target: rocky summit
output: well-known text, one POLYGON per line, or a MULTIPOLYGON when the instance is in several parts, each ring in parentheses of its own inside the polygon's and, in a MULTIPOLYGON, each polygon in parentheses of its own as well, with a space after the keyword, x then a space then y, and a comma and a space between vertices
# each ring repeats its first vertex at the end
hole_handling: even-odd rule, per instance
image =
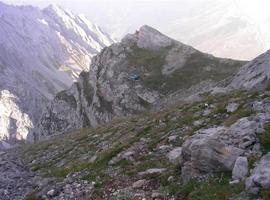
POLYGON ((244 62, 218 58, 200 52, 189 46, 185 45, 166 36, 149 26, 143 26, 134 34, 127 35, 122 41, 104 49, 100 54, 93 58, 89 72, 82 72, 78 81, 68 90, 58 93, 55 98, 47 107, 41 118, 40 122, 35 132, 37 139, 46 137, 52 135, 66 133, 80 128, 97 126, 98 124, 111 121, 114 117, 129 116, 141 113, 151 109, 153 107, 161 107, 164 105, 173 104, 177 100, 203 91, 207 91, 235 73, 244 62))

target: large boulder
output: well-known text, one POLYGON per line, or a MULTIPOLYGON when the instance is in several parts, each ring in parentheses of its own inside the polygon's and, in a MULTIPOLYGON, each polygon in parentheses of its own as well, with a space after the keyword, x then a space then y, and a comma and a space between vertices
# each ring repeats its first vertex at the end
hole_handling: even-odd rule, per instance
POLYGON ((167 159, 168 157, 169 161, 175 164, 181 164, 183 162, 182 151, 182 147, 178 147, 174 149, 167 154, 167 159))
POLYGON ((246 190, 251 193, 258 193, 260 189, 270 189, 270 153, 268 153, 268 154, 262 157, 258 164, 252 172, 251 176, 246 180, 246 190))
POLYGON ((243 154, 243 150, 237 148, 232 146, 227 146, 223 143, 216 140, 212 137, 208 135, 196 135, 185 142, 183 146, 183 151, 185 159, 191 161, 196 169, 202 172, 212 172, 231 171, 233 168, 235 162, 238 157, 243 154))

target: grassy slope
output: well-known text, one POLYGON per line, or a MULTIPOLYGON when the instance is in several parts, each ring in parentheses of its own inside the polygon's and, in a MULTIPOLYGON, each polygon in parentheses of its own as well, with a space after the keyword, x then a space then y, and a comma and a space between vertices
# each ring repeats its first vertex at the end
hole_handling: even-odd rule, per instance
POLYGON ((129 61, 128 65, 132 68, 136 69, 142 74, 150 74, 142 77, 143 82, 146 87, 160 91, 165 94, 171 93, 181 89, 186 89, 203 81, 210 79, 216 81, 220 81, 225 79, 229 77, 235 73, 239 68, 246 63, 242 61, 236 61, 228 59, 222 59, 211 56, 197 51, 190 55, 185 65, 175 71, 169 75, 162 75, 162 69, 166 62, 165 60, 166 56, 170 50, 173 46, 167 48, 161 49, 156 52, 138 48, 137 46, 133 46, 132 51, 127 59, 129 61), (139 71, 141 66, 143 66, 143 72, 139 71), (211 70, 206 70, 206 67, 210 67, 211 70))
POLYGON ((158 190, 172 196, 176 196, 181 199, 190 199, 194 200, 205 199, 227 199, 239 193, 244 189, 242 183, 233 187, 229 185, 230 174, 217 174, 212 178, 205 182, 191 182, 186 185, 182 184, 180 176, 180 167, 169 163, 164 153, 160 153, 158 149, 161 145, 169 144, 175 147, 181 146, 186 137, 193 134, 198 129, 222 124, 228 126, 233 123, 239 118, 249 116, 253 114, 249 107, 249 102, 255 99, 264 98, 268 97, 261 97, 256 94, 247 94, 242 92, 223 96, 218 96, 214 97, 205 95, 201 102, 189 103, 180 103, 163 111, 152 113, 147 113, 126 119, 118 119, 106 124, 102 124, 94 129, 83 129, 73 134, 64 136, 25 147, 22 152, 23 156, 32 169, 47 177, 55 177, 60 180, 64 178, 67 174, 80 171, 85 173, 81 178, 96 182, 96 186, 95 191, 96 199, 100 198, 112 188, 119 189, 129 186, 137 180, 144 178, 152 182, 145 192, 153 190, 158 190), (120 160, 113 165, 109 165, 109 161, 120 153, 139 144, 142 140, 147 141, 146 149, 136 157, 135 161, 129 161, 124 159, 120 160), (141 177, 137 173, 151 168, 166 168, 167 171, 158 176, 151 176, 141 177), (231 114, 226 113, 225 107, 231 99, 241 104, 239 109, 231 114), (207 116, 203 115, 206 103, 214 107, 211 114, 207 116), (177 135, 178 139, 170 143, 167 138, 171 135, 177 135), (203 124, 199 126, 194 126, 193 122, 197 120, 204 120, 203 124), (97 157, 93 163, 91 159, 95 154, 97 157), (172 176, 174 180, 168 181, 169 176, 172 176))

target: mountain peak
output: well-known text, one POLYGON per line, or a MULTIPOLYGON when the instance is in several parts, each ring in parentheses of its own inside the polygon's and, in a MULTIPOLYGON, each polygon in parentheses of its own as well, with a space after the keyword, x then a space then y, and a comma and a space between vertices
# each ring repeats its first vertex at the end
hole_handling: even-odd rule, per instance
POLYGON ((44 8, 50 10, 57 12, 58 11, 64 11, 64 9, 59 5, 54 3, 52 5, 51 3, 48 7, 44 8))
POLYGON ((172 39, 168 37, 152 27, 148 26, 149 25, 144 25, 137 31, 133 34, 129 34, 121 41, 124 43, 128 42, 128 43, 132 42, 133 43, 135 42, 139 48, 147 49, 149 50, 156 51, 162 48, 171 46, 175 41, 172 39))
POLYGON ((60 5, 56 4, 50 4, 49 6, 43 9, 43 11, 51 13, 55 14, 54 15, 62 17, 68 15, 72 17, 73 19, 74 17, 74 15, 68 10, 61 7, 60 5))
POLYGON ((156 29, 148 25, 143 25, 139 30, 140 33, 153 33, 161 35, 164 35, 156 29))

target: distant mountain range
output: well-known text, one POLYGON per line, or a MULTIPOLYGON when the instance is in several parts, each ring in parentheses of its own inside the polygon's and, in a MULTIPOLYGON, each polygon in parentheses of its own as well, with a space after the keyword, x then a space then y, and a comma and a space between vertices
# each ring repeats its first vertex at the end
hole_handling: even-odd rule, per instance
POLYGON ((57 6, 50 6, 42 10, 31 6, 10 6, 0 2, 0 88, 1 92, 0 101, 0 107, 2 108, 0 112, 0 139, 5 138, 10 138, 25 139, 41 113, 45 102, 51 99, 60 91, 69 88, 78 77, 81 71, 88 70, 93 56, 100 52, 102 48, 110 44, 114 41, 96 25, 92 23, 83 16, 78 16, 57 6))

